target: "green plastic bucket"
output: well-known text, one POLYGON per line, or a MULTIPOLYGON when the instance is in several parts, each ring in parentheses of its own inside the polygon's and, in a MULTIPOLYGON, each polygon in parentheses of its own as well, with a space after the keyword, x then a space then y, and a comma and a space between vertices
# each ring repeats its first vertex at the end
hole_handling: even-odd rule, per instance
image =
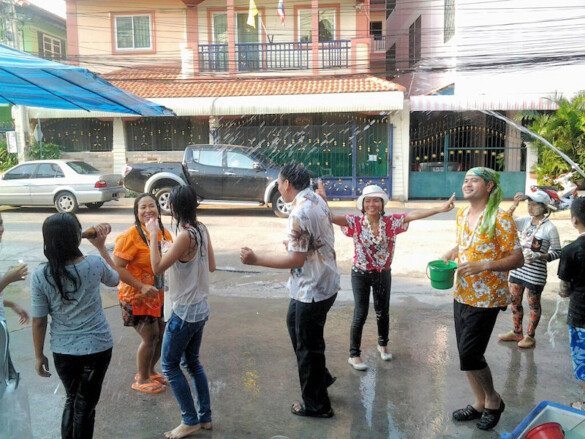
POLYGON ((436 289, 444 290, 453 287, 455 270, 456 272, 457 265, 454 261, 450 261, 446 264, 441 260, 436 260, 428 263, 427 270, 427 276, 431 281, 431 286, 436 289))

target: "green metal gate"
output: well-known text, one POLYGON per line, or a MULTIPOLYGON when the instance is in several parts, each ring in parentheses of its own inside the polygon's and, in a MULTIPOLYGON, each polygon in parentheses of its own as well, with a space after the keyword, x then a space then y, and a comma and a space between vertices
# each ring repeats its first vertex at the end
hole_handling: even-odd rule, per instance
POLYGON ((327 117, 320 115, 303 116, 287 119, 278 116, 270 117, 254 117, 247 120, 232 121, 221 125, 218 130, 218 143, 238 144, 254 147, 262 156, 266 157, 278 165, 293 161, 304 163, 311 172, 323 179, 329 194, 336 198, 354 197, 361 192, 361 188, 368 184, 378 184, 386 188, 391 195, 390 178, 391 167, 389 164, 391 147, 388 120, 382 117, 359 117, 355 118, 327 117))
POLYGON ((447 198, 455 191, 458 197, 462 196, 461 187, 466 170, 476 166, 484 166, 500 171, 500 180, 505 197, 512 197, 517 191, 524 191, 525 182, 526 148, 518 131, 507 126, 505 122, 497 118, 479 113, 440 112, 432 114, 416 112, 411 115, 410 151, 409 198, 447 198))

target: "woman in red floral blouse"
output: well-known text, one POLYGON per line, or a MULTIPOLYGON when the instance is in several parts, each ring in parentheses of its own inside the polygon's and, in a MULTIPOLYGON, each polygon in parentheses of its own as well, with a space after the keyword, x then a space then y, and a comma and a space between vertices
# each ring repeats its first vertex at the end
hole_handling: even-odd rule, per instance
MULTIPOLYGON (((357 202, 357 207, 363 215, 332 215, 332 222, 342 227, 342 231, 346 236, 353 237, 355 249, 351 277, 352 287, 355 304, 353 320, 350 332, 350 355, 348 362, 354 369, 364 371, 369 367, 361 359, 361 344, 362 332, 368 313, 370 291, 372 291, 378 330, 378 350, 383 361, 392 360, 392 354, 387 350, 389 327, 389 307, 391 283, 391 263, 393 258, 396 235, 406 231, 410 221, 425 218, 443 212, 453 210, 455 194, 440 207, 412 211, 407 213, 385 215, 384 208, 389 199, 383 189, 375 185, 365 186, 357 202)), ((325 190, 320 182, 317 192, 325 198, 325 190)))

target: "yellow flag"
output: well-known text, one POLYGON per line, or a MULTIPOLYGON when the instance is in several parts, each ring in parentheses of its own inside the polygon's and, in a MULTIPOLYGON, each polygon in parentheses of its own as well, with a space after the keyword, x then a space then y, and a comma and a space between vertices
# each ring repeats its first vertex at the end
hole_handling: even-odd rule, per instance
POLYGON ((259 12, 257 8, 254 0, 250 0, 249 7, 249 12, 247 21, 247 25, 256 28, 256 23, 255 16, 257 16, 259 12))

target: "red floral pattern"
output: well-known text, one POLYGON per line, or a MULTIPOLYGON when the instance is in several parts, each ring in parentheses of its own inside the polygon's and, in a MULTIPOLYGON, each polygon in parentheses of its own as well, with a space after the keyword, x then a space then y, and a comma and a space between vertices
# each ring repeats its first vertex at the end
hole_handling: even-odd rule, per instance
POLYGON ((366 271, 373 270, 380 271, 389 269, 393 258, 396 235, 407 231, 409 223, 404 221, 406 214, 395 214, 382 216, 380 226, 379 233, 383 233, 384 238, 380 243, 376 244, 368 228, 364 223, 365 215, 358 216, 354 215, 346 215, 347 226, 342 227, 342 232, 349 237, 353 237, 354 243, 354 257, 353 266, 357 269, 366 271))

